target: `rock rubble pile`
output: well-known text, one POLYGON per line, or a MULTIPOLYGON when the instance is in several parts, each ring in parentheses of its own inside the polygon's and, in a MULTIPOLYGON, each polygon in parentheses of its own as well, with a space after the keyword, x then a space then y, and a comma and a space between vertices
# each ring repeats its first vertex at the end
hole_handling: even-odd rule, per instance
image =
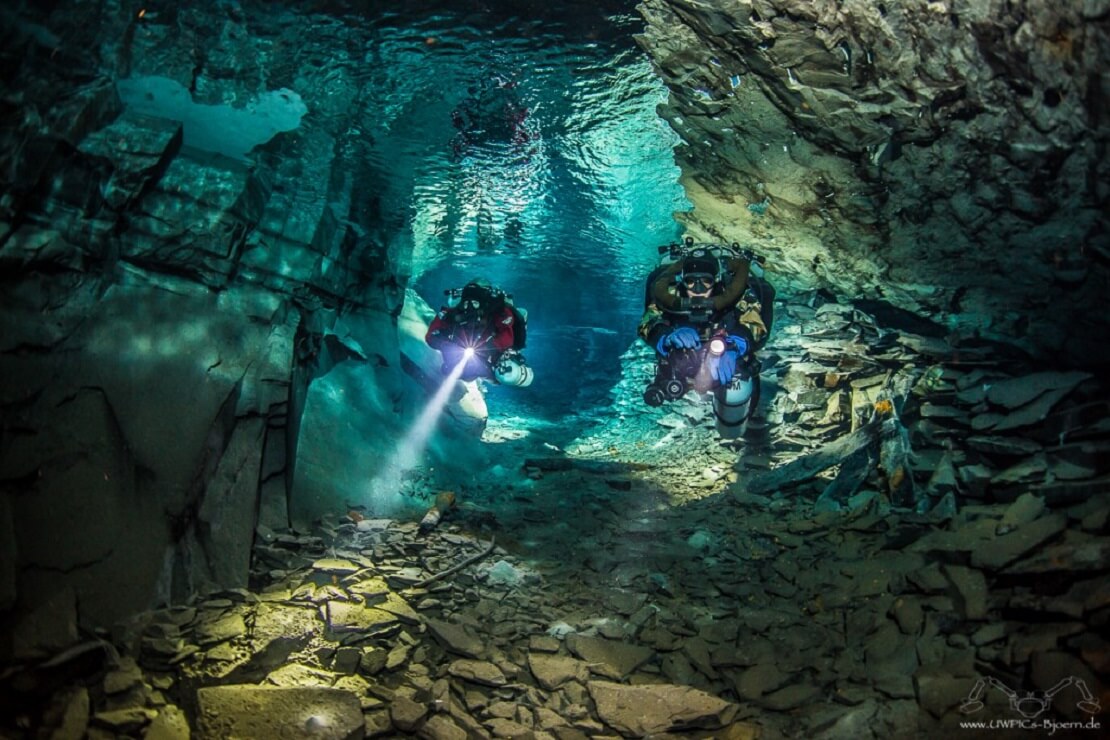
POLYGON ((983 677, 1037 697, 1070 680, 1046 705, 1060 723, 1096 720, 1105 699, 1109 499, 1101 488, 1105 431, 1097 379, 1076 374, 1019 371, 1017 362, 997 360, 1003 347, 949 347, 944 340, 881 326, 872 314, 806 297, 786 304, 779 334, 765 352, 765 412, 743 444, 716 442, 703 405, 690 400, 663 411, 636 405, 645 367, 631 358, 615 403, 618 421, 592 429, 561 455, 524 435, 501 444, 522 463, 518 472, 491 471, 471 486, 437 529, 425 533, 416 522, 350 516, 323 521, 311 535, 260 529, 254 548, 251 588, 214 593, 184 605, 138 615, 98 643, 8 675, 4 693, 30 708, 27 697, 51 697, 40 714, 25 708, 21 717, 30 726, 78 728, 91 736, 185 737, 189 726, 202 737, 312 732, 331 737, 519 738, 646 737, 926 737, 953 730, 969 707, 995 718, 1011 716, 1014 699, 1000 689, 972 696, 983 677))

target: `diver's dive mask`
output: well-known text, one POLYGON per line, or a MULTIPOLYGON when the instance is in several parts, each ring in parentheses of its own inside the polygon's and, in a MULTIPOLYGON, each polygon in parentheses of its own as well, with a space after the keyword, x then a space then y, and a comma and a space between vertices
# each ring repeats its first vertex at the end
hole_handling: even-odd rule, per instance
POLYGON ((687 290, 700 293, 711 291, 716 281, 715 276, 704 274, 694 274, 684 276, 683 283, 687 290))

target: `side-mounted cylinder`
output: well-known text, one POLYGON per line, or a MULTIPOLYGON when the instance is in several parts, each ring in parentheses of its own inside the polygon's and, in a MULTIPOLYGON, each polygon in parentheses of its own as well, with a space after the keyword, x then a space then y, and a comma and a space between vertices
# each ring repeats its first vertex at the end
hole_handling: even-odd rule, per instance
POLYGON ((530 386, 534 378, 534 371, 527 365, 523 356, 514 352, 505 352, 499 359, 497 363, 493 368, 494 376, 498 383, 509 386, 524 387, 530 386))
POLYGON ((728 385, 715 391, 713 397, 713 404, 718 434, 724 439, 736 439, 743 435, 752 412, 755 399, 758 376, 753 373, 736 373, 728 385))

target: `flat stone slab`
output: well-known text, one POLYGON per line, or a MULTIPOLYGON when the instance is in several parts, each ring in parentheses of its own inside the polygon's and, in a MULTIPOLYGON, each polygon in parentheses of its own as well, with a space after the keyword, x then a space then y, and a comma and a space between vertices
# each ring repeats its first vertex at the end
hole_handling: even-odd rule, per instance
POLYGON ((199 736, 202 740, 232 738, 279 738, 284 739, 311 738, 315 740, 356 740, 364 736, 365 725, 358 698, 349 692, 330 688, 270 688, 251 685, 231 685, 202 688, 198 691, 198 714, 199 736))
POLYGON ((251 636, 256 645, 265 645, 276 640, 288 640, 292 635, 307 640, 324 628, 318 617, 318 610, 310 607, 279 604, 262 604, 256 609, 251 636))
POLYGON ((196 637, 201 646, 226 641, 242 635, 246 633, 246 627, 243 617, 236 612, 199 625, 196 630, 196 637))
POLYGON ((971 563, 974 567, 996 570, 1014 561, 1043 543, 1064 531, 1067 525, 1067 517, 1062 514, 1052 514, 1022 525, 1011 531, 979 546, 971 555, 971 563))
POLYGON ((390 716, 394 726, 405 732, 414 732, 427 713, 427 707, 403 695, 398 695, 390 704, 390 716))
POLYGON ((505 686, 508 682, 504 674, 498 666, 489 662, 466 659, 461 659, 453 662, 448 666, 448 673, 452 676, 483 685, 495 687, 505 686))
POLYGON ((394 614, 383 610, 349 602, 334 601, 327 602, 327 615, 329 628, 334 632, 340 632, 363 631, 374 632, 397 624, 401 620, 394 614))
POLYGON ((410 625, 416 625, 421 623, 422 619, 416 611, 401 597, 392 593, 388 593, 384 601, 380 601, 374 605, 376 608, 393 614, 403 622, 410 625))
POLYGON ((435 619, 426 619, 426 626, 433 637, 446 651, 470 658, 480 658, 484 650, 484 643, 467 628, 462 625, 435 619))
POLYGON ((323 558, 315 561, 312 566, 315 570, 327 573, 342 575, 352 574, 360 570, 360 566, 346 559, 334 558, 323 558))
POLYGON ((181 709, 173 705, 169 705, 160 709, 158 714, 151 723, 144 734, 144 740, 190 740, 190 729, 186 715, 181 709))
POLYGON ((964 619, 977 620, 985 619, 987 615, 987 606, 988 589, 984 575, 980 571, 960 566, 948 565, 941 567, 954 588, 957 599, 957 605, 964 619))
POLYGON ((346 590, 353 595, 361 597, 369 605, 375 605, 380 602, 384 601, 391 592, 389 586, 383 578, 376 576, 359 579, 358 581, 347 586, 346 590))
POLYGON ((797 684, 780 689, 762 698, 758 703, 775 711, 787 711, 800 706, 820 697, 822 692, 821 687, 810 684, 797 684))
POLYGON ((1045 504, 1043 499, 1030 493, 1025 493, 1018 497, 1006 510, 995 532, 1000 535, 1006 534, 1022 526, 1035 521, 1045 511, 1045 504))
POLYGON ((634 686, 592 680, 587 685, 590 694, 596 704, 600 719, 623 735, 633 737, 643 737, 671 731, 689 729, 718 729, 730 723, 738 710, 738 706, 699 690, 684 686, 669 684, 634 686))
POLYGON ((104 692, 109 695, 122 693, 143 682, 143 673, 132 657, 124 657, 117 668, 106 674, 103 683, 104 692))
POLYGON ((1004 380, 993 383, 987 391, 987 397, 990 402, 1011 409, 1015 409, 1032 401, 1049 391, 1058 390, 1070 391, 1081 382, 1093 376, 1084 372, 1061 372, 1047 371, 1004 380))
POLYGON ((630 674, 653 657, 654 651, 648 647, 619 642, 602 638, 568 635, 566 639, 567 646, 573 654, 590 664, 590 670, 607 678, 620 679, 630 674))
POLYGON ((779 688, 789 680, 790 676, 782 671, 776 663, 763 663, 747 669, 734 680, 734 687, 738 696, 742 699, 751 701, 779 688))
POLYGON ((133 707, 121 709, 99 712, 93 715, 91 721, 93 726, 109 730, 117 736, 129 734, 137 734, 156 717, 156 710, 143 707, 133 707))
POLYGON ((269 674, 266 678, 266 682, 280 688, 332 687, 339 676, 332 672, 299 663, 292 662, 284 665, 269 674))
POLYGON ((533 675, 541 686, 548 690, 553 690, 570 680, 585 681, 588 677, 588 670, 585 663, 568 656, 564 656, 540 653, 528 653, 528 665, 533 675))

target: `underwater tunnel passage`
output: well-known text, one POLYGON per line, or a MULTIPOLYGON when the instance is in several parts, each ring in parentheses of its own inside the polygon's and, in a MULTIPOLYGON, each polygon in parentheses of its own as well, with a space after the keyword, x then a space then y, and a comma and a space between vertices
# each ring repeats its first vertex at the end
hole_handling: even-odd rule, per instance
POLYGON ((172 736, 601 737, 910 737, 965 732, 960 722, 1038 720, 1086 736, 1106 705, 1106 485, 1105 288, 1105 96, 1096 95, 1107 21, 1083 8, 917 3, 875 10, 765 2, 420 3, 382 14, 342 1, 130 8, 74 1, 2 11, 0 294, 0 723, 4 735, 172 736), (645 297, 692 314, 715 268, 690 264, 655 293, 649 275, 683 236, 702 246, 747 248, 765 259, 775 316, 755 313, 719 335, 666 331, 645 318, 645 297), (438 310, 478 277, 508 292, 501 316, 528 331, 490 366, 493 380, 444 383, 457 367, 426 340, 438 310), (759 380, 759 398, 741 436, 721 438, 715 386, 759 380))

